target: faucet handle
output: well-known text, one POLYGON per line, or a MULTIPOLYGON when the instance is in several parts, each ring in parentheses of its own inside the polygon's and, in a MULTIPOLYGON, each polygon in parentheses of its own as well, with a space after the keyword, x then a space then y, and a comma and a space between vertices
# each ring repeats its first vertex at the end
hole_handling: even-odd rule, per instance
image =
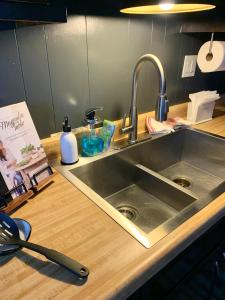
POLYGON ((126 120, 127 114, 125 113, 123 117, 122 124, 122 126, 120 130, 120 134, 126 134, 128 129, 126 126, 126 120))
POLYGON ((127 114, 125 113, 123 117, 122 126, 120 130, 120 134, 126 134, 131 132, 132 130, 133 132, 133 126, 129 125, 130 126, 126 126, 126 120, 127 114))
POLYGON ((127 114, 125 113, 123 117, 122 125, 122 129, 124 129, 126 124, 126 120, 127 114))

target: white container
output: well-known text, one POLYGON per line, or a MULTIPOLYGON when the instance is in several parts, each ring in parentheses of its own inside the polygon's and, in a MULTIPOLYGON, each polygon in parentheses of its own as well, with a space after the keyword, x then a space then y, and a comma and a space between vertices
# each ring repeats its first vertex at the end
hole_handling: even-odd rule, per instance
POLYGON ((71 131, 71 127, 72 126, 68 125, 68 119, 66 116, 63 125, 63 132, 60 138, 61 159, 61 163, 67 165, 75 164, 79 160, 78 153, 77 140, 75 136, 71 131))
POLYGON ((199 105, 195 105, 193 110, 193 103, 188 103, 188 109, 187 116, 187 120, 194 124, 202 123, 208 121, 212 119, 213 112, 215 105, 215 101, 209 101, 211 102, 202 103, 199 105))

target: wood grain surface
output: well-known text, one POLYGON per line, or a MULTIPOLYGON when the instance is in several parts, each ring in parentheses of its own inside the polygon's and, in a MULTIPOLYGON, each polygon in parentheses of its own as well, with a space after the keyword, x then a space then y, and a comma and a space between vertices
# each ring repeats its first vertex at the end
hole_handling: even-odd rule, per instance
POLYGON ((14 210, 18 207, 25 203, 29 198, 33 196, 33 191, 30 190, 26 192, 26 193, 19 196, 9 202, 6 207, 5 207, 1 209, 0 210, 2 212, 8 213, 8 214, 14 210))
MULTIPOLYGON (((1 300, 10 299, 83 299, 124 299, 143 284, 222 217, 225 213, 225 193, 216 199, 209 205, 180 226, 150 249, 145 248, 76 188, 60 175, 56 174, 53 184, 44 189, 27 204, 19 209, 13 216, 26 219, 33 227, 30 241, 58 250, 87 266, 91 270, 87 282, 82 285, 73 274, 59 266, 48 261, 42 256, 29 250, 24 249, 6 257, 0 257, 0 296, 1 300)), ((221 116, 197 127, 211 132, 225 136, 225 116, 221 116)))

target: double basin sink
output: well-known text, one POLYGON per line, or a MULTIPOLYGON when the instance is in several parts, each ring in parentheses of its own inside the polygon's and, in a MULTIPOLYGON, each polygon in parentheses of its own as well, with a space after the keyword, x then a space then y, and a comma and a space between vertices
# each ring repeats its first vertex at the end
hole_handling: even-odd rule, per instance
POLYGON ((158 137, 116 152, 111 155, 94 161, 79 167, 73 167, 65 169, 61 168, 60 171, 74 184, 142 244, 148 248, 153 245, 200 210, 225 191, 225 139, 192 129, 183 129, 174 133, 158 137))

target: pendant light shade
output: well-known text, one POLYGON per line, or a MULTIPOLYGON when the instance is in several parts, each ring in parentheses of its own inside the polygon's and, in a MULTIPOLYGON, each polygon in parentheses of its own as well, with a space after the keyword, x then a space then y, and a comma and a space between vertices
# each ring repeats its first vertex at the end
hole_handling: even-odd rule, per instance
POLYGON ((128 14, 165 14, 184 13, 202 11, 209 10, 215 8, 214 1, 189 0, 183 1, 184 0, 179 1, 171 0, 145 1, 141 1, 137 0, 131 5, 124 8, 120 10, 120 12, 128 14))

